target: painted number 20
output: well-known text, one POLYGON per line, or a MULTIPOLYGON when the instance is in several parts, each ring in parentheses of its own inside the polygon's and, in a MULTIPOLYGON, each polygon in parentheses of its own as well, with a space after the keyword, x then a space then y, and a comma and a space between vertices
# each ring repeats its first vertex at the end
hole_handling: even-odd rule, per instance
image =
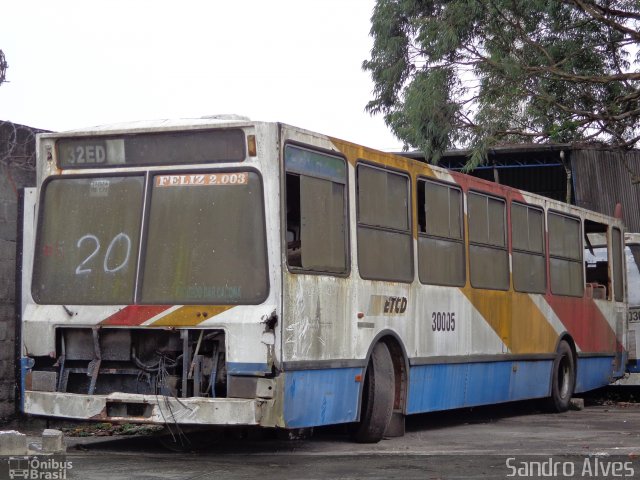
MULTIPOLYGON (((126 267, 130 258, 131 248, 131 240, 129 236, 124 233, 119 233, 112 239, 107 248, 103 262, 103 268, 105 273, 114 273, 126 267), (120 243, 125 243, 126 253, 124 260, 114 267, 110 267, 110 258, 112 255, 114 247, 120 243)), ((99 238, 94 235, 88 234, 80 238, 77 243, 77 248, 80 248, 82 244, 87 242, 94 244, 94 249, 77 267, 75 271, 76 275, 88 274, 92 272, 92 268, 88 268, 88 263, 98 254, 101 247, 99 238)))

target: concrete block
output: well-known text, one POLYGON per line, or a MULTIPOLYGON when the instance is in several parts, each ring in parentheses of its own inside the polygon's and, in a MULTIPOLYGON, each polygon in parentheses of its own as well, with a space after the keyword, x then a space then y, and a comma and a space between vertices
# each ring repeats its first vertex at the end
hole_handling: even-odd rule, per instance
POLYGON ((10 360, 14 358, 15 346, 13 340, 9 341, 10 340, 5 340, 0 342, 0 360, 10 360))
POLYGON ((60 453, 66 450, 63 433, 59 430, 53 429, 44 429, 42 436, 42 450, 46 453, 60 453))
POLYGON ((384 433, 384 437, 401 437, 405 435, 405 416, 400 412, 393 412, 391 419, 384 433))
POLYGON ((15 392, 15 382, 13 376, 8 379, 4 379, 0 380, 0 402, 11 402, 14 400, 15 392))
POLYGON ((0 260, 0 303, 7 304, 13 304, 15 300, 15 261, 11 260, 0 260))
MULTIPOLYGON (((12 416, 16 413, 15 405, 7 402, 0 402, 0 424, 2 424, 2 420, 8 418, 12 416)), ((1 452, 0 455, 2 455, 1 452)))
POLYGON ((13 240, 8 240, 0 239, 0 260, 4 260, 13 262, 15 266, 16 252, 16 243, 15 239, 13 240))
POLYGON ((28 455, 27 437, 26 435, 16 431, 0 431, 0 455, 28 455))
MULTIPOLYGON (((35 168, 31 168, 27 169, 25 164, 11 168, 11 172, 13 179, 15 183, 18 188, 29 187, 36 187, 35 168)), ((30 148, 25 150, 24 156, 35 155, 34 148, 30 148)), ((35 146, 35 143, 30 144, 35 146)))
POLYGON ((8 241, 15 240, 17 233, 17 205, 15 201, 0 200, 0 239, 6 240, 8 241))
POLYGON ((0 382, 8 381, 12 381, 15 373, 14 367, 14 363, 11 358, 8 360, 0 360, 0 382))
POLYGON ((57 372, 41 371, 31 371, 31 389, 33 390, 40 391, 55 392, 57 385, 57 372))
POLYGON ((583 410, 584 408, 584 399, 580 398, 572 398, 570 401, 569 408, 572 410, 583 410))
POLYGON ((0 302, 0 322, 3 321, 7 322, 11 325, 10 329, 14 325, 15 317, 15 305, 11 303, 7 304, 0 302))

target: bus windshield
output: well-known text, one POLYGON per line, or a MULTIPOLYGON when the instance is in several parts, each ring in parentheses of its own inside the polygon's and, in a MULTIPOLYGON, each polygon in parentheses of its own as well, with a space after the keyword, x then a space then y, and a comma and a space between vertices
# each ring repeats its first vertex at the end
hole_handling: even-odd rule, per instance
POLYGON ((197 172, 193 173, 143 175, 55 178, 44 186, 37 234, 32 293, 37 303, 48 304, 255 304, 265 300, 268 289, 265 228, 262 187, 258 174, 253 172, 197 172))

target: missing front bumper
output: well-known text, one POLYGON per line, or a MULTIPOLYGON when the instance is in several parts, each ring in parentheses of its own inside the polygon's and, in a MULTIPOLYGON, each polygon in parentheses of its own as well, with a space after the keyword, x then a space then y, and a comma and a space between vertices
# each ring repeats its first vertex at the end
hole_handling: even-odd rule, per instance
POLYGON ((149 395, 114 393, 107 395, 89 395, 52 392, 26 391, 24 397, 24 413, 29 414, 73 419, 156 424, 175 423, 193 425, 260 425, 266 410, 272 406, 273 400, 193 397, 189 398, 177 398, 159 395, 149 395))

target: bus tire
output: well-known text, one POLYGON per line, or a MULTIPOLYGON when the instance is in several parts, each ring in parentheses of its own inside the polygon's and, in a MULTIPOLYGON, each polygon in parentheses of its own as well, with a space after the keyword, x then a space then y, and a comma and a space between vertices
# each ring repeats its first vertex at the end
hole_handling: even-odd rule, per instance
POLYGON ((576 372, 574 356, 570 346, 564 339, 559 344, 553 364, 551 383, 551 395, 548 401, 548 405, 551 411, 558 412, 564 412, 568 410, 571 398, 574 392, 576 380, 576 372))
POLYGON ((360 416, 360 421, 356 424, 352 434, 353 440, 359 443, 376 443, 381 440, 392 416, 395 390, 395 383, 393 362, 388 347, 383 342, 379 342, 374 347, 367 368, 363 389, 360 416))

